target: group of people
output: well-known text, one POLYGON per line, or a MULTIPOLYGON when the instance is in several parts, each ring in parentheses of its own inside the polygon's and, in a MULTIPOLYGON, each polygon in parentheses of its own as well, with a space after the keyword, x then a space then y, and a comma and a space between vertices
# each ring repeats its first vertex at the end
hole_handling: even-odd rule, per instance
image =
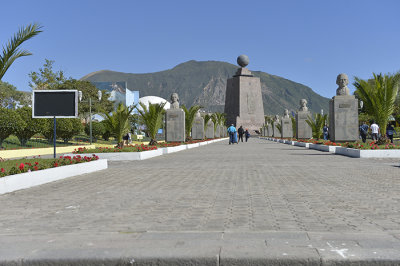
MULTIPOLYGON (((374 120, 370 127, 367 124, 365 120, 362 125, 360 127, 360 135, 362 139, 362 140, 365 144, 368 133, 369 127, 371 130, 371 136, 374 141, 378 140, 380 132, 380 129, 378 125, 377 125, 374 120)), ((387 128, 386 129, 386 135, 390 140, 392 144, 393 142, 393 137, 396 132, 392 124, 388 124, 387 128)))
POLYGON ((232 123, 231 126, 227 129, 229 136, 229 145, 232 144, 236 143, 238 144, 240 140, 243 142, 243 136, 245 136, 245 140, 247 143, 249 136, 250 138, 250 134, 247 128, 245 131, 241 125, 238 129, 237 131, 235 127, 232 123))

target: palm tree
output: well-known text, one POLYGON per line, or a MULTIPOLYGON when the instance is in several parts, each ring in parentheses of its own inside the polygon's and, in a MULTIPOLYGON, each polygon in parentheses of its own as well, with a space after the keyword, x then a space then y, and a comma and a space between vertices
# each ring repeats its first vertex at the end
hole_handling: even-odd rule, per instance
POLYGON ((212 118, 212 115, 208 114, 207 113, 204 117, 204 129, 205 133, 207 131, 208 123, 212 118))
POLYGON ((43 31, 39 30, 43 27, 38 24, 34 23, 35 24, 30 24, 24 28, 20 28, 18 32, 10 39, 5 48, 3 46, 3 52, 0 56, 0 81, 6 72, 15 60, 20 57, 32 55, 33 54, 26 50, 20 50, 18 47, 24 42, 35 36, 43 31))
POLYGON ((194 120, 196 113, 202 108, 203 108, 202 106, 198 105, 191 106, 190 109, 187 109, 185 105, 181 105, 181 106, 185 113, 185 129, 186 141, 190 141, 191 140, 191 136, 190 135, 194 120))
POLYGON ((104 119, 104 123, 106 127, 106 129, 110 131, 112 135, 116 138, 118 147, 122 148, 124 146, 123 137, 123 136, 129 132, 130 128, 129 121, 129 117, 133 110, 134 110, 135 106, 129 107, 124 106, 121 102, 115 111, 113 111, 111 115, 110 115, 106 113, 101 115, 106 119, 104 119))
POLYGON ((216 132, 217 126, 220 125, 220 126, 224 125, 224 124, 226 120, 225 115, 226 117, 226 114, 217 112, 215 112, 212 116, 211 118, 214 123, 214 132, 216 132))
POLYGON ((312 117, 308 116, 308 119, 306 120, 307 124, 311 127, 313 136, 313 138, 318 139, 322 138, 323 134, 323 128, 324 126, 327 122, 327 114, 323 115, 319 113, 317 113, 314 118, 316 119, 314 120, 313 121, 312 117))
POLYGON ((386 133, 386 127, 390 116, 394 112, 395 106, 394 104, 397 96, 400 83, 400 72, 393 75, 388 74, 386 75, 378 74, 373 73, 373 79, 368 80, 364 80, 354 77, 355 81, 353 84, 356 88, 355 92, 364 104, 363 108, 367 114, 371 115, 380 127, 381 133, 384 136, 386 133))
POLYGON ((156 137, 158 131, 162 126, 163 121, 163 117, 165 113, 164 107, 166 103, 167 102, 156 104, 151 104, 150 102, 148 107, 144 104, 141 102, 139 103, 143 110, 136 108, 139 113, 141 119, 141 123, 145 125, 146 127, 145 131, 149 135, 150 139, 149 145, 153 145, 157 144, 156 137))

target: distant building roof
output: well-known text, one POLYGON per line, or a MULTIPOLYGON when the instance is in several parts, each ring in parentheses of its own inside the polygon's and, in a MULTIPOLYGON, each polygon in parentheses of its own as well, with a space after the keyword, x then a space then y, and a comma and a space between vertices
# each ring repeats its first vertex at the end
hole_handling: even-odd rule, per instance
MULTIPOLYGON (((164 107, 165 110, 170 109, 170 103, 166 100, 160 97, 156 96, 144 96, 146 97, 139 98, 139 102, 141 102, 146 105, 147 108, 149 105, 149 103, 156 104, 162 103, 166 102, 166 103, 164 107)), ((139 105, 138 108, 141 108, 139 105)))

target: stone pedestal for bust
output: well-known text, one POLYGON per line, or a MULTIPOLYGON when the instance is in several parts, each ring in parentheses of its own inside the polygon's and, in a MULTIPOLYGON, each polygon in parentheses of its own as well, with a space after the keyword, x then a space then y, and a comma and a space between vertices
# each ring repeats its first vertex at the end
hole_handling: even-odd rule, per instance
POLYGON ((270 124, 268 124, 267 127, 267 135, 268 137, 272 137, 273 133, 272 125, 270 124))
POLYGON ((205 134, 207 139, 213 139, 214 137, 214 123, 210 120, 209 122, 208 120, 207 127, 205 134))
POLYGON ((282 131, 281 136, 283 138, 292 138, 293 136, 293 131, 292 122, 291 118, 282 118, 281 123, 281 127, 282 131))
POLYGON ((267 127, 265 124, 262 128, 262 136, 266 137, 267 135, 267 127))
POLYGON ((241 125, 251 131, 259 130, 264 125, 264 112, 262 99, 260 78, 254 77, 248 69, 243 67, 244 68, 239 68, 235 75, 231 78, 227 80, 225 107, 224 113, 227 113, 227 124, 233 124, 238 127, 241 125))
POLYGON ((221 128, 221 126, 219 125, 216 126, 215 134, 215 138, 220 138, 221 128))
POLYGON ((299 139, 308 139, 312 137, 312 130, 311 128, 306 121, 311 114, 309 111, 298 111, 296 115, 296 138, 299 139))
POLYGON ((197 140, 204 139, 204 118, 200 117, 196 117, 194 120, 191 133, 192 133, 192 139, 197 140))
POLYGON ((339 96, 334 96, 330 101, 330 105, 329 116, 330 120, 329 129, 330 140, 336 142, 354 141, 358 140, 359 133, 358 118, 358 102, 354 95, 341 95, 339 96))
POLYGON ((180 109, 170 109, 166 110, 165 119, 166 125, 165 136, 166 142, 184 142, 185 140, 185 113, 182 109, 178 108, 180 109))
POLYGON ((273 132, 272 136, 275 137, 281 137, 281 134, 277 127, 277 123, 275 121, 272 128, 273 132))

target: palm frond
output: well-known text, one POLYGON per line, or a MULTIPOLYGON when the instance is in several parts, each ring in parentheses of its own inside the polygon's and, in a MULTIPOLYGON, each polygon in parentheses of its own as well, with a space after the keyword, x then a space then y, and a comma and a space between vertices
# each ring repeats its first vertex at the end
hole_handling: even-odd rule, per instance
POLYGON ((25 50, 20 51, 18 47, 23 43, 33 37, 40 33, 42 26, 36 23, 30 24, 24 28, 20 28, 18 32, 9 40, 5 47, 3 45, 2 54, 0 57, 0 81, 4 75, 11 65, 17 58, 31 55, 31 53, 25 50))

